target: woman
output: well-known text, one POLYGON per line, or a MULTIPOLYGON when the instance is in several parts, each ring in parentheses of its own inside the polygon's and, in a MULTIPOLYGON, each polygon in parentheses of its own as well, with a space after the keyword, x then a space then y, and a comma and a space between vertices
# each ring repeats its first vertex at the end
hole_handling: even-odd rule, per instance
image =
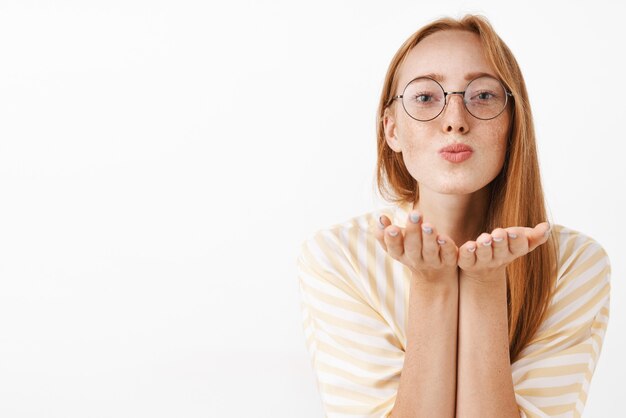
POLYGON ((515 58, 484 17, 468 15, 460 20, 440 19, 415 32, 399 49, 388 68, 378 111, 378 190, 395 205, 378 213, 367 213, 318 232, 304 242, 298 261, 305 335, 327 417, 566 417, 581 416, 608 322, 610 265, 606 253, 595 240, 579 232, 547 222, 536 151, 533 123, 524 81, 515 58))

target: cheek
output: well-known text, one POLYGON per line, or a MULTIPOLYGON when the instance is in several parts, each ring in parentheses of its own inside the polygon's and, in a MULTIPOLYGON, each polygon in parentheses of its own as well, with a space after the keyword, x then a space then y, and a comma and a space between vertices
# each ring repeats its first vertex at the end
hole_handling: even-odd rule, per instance
POLYGON ((477 141, 482 149, 483 163, 488 169, 491 175, 496 175, 502 168, 506 155, 510 130, 510 115, 504 114, 488 123, 481 126, 475 132, 477 141))
POLYGON ((433 181, 433 177, 440 176, 441 167, 437 165, 442 163, 437 160, 436 145, 427 138, 433 138, 432 134, 421 129, 413 129, 409 131, 405 131, 405 140, 403 144, 403 148, 402 157, 405 165, 411 176, 418 182, 424 182, 429 183, 433 181))
MULTIPOLYGON (((429 138, 429 134, 419 129, 404 129, 403 136, 404 139, 402 147, 403 151, 402 152, 404 161, 406 166, 410 171, 414 171, 419 167, 424 167, 424 165, 428 164, 429 158, 429 154, 432 153, 432 149, 429 149, 429 141, 425 138, 429 138)), ((415 175, 417 173, 411 173, 415 175)))
POLYGON ((508 123, 495 127, 495 128, 490 136, 493 138, 493 157, 498 163, 500 169, 503 164, 506 154, 508 144, 509 130, 508 123))

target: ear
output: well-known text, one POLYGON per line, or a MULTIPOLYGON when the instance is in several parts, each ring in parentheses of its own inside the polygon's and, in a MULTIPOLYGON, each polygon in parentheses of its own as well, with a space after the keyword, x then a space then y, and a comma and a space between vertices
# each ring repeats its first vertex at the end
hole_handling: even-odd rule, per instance
POLYGON ((391 149, 396 152, 400 152, 402 151, 399 140, 396 135, 396 121, 394 113, 388 106, 384 111, 383 118, 383 125, 385 137, 386 141, 391 149))

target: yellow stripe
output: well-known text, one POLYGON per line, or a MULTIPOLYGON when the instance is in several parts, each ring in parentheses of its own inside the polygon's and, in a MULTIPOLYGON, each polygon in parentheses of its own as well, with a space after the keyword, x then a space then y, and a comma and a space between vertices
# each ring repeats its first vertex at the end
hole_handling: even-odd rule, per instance
MULTIPOLYGON (((399 350, 397 351, 388 350, 383 348, 372 346, 361 342, 357 343, 353 341, 338 335, 330 335, 331 338, 343 346, 350 347, 368 354, 381 357, 392 360, 404 360, 405 353, 399 350)), ((385 340, 389 340, 386 337, 385 340)))
POLYGON ((542 347, 535 347, 532 352, 524 355, 523 359, 533 359, 546 354, 553 355, 557 355, 563 351, 565 346, 569 354, 582 353, 586 353, 590 350, 585 345, 581 345, 578 341, 584 341, 588 338, 589 334, 586 327, 581 327, 574 331, 570 329, 562 330, 552 333, 553 334, 546 333, 532 341, 533 344, 546 340, 548 343, 542 347), (555 344, 553 341, 564 335, 567 337, 555 344))
POLYGON ((368 404, 376 403, 382 401, 382 399, 377 397, 372 396, 353 390, 344 387, 321 382, 320 381, 320 386, 325 393, 338 397, 342 397, 343 398, 368 404))
MULTIPOLYGON (((566 242, 565 241, 565 245, 561 245, 561 247, 565 247, 565 250, 563 252, 563 256, 561 257, 561 261, 563 261, 568 260, 575 250, 576 241, 577 241, 578 234, 573 234, 575 235, 570 235, 569 238, 565 238, 566 242)), ((568 265, 573 265, 573 262, 568 265)))
MULTIPOLYGON (((576 411, 576 404, 566 404, 568 405, 546 406, 539 408, 543 413, 549 415, 548 416, 566 414, 564 413, 576 411)), ((542 418, 546 415, 538 415, 533 412, 531 412, 526 409, 522 407, 521 409, 525 412, 528 418, 542 418)), ((579 415, 576 413, 576 417, 579 415)))
POLYGON ((586 372, 589 364, 583 363, 581 364, 573 364, 558 366, 552 366, 532 369, 522 375, 521 381, 531 379, 545 377, 560 377, 565 375, 581 373, 581 374, 586 372))
MULTIPOLYGON (((578 288, 556 303, 550 306, 549 312, 559 312, 573 302, 577 300, 596 286, 598 286, 604 279, 609 271, 608 266, 605 266, 601 271, 578 287, 578 288)), ((586 263, 575 270, 582 270, 572 274, 584 274, 599 261, 595 256, 586 263)))
POLYGON ((370 336, 375 334, 377 330, 375 328, 359 323, 348 320, 322 311, 312 306, 308 306, 311 312, 315 318, 322 321, 337 327, 352 331, 353 332, 364 334, 370 336))
POLYGON ((382 402, 376 406, 349 406, 333 405, 327 404, 325 408, 327 412, 338 413, 350 415, 354 415, 359 417, 366 416, 381 416, 378 414, 384 413, 391 409, 395 403, 396 396, 394 395, 387 400, 382 402))
POLYGON ((357 250, 359 230, 360 231, 358 224, 358 218, 354 218, 348 230, 348 238, 347 249, 348 247, 347 255, 351 257, 353 266, 358 277, 362 277, 360 261, 358 257, 359 252, 357 250))
MULTIPOLYGON (((563 260, 569 261, 567 268, 561 273, 561 277, 559 279, 557 289, 559 290, 567 286, 570 282, 578 277, 576 274, 571 274, 571 268, 577 268, 580 259, 587 256, 587 249, 595 243, 591 240, 587 240, 578 247, 574 248, 570 248, 570 242, 568 242, 568 252, 564 254, 563 260)), ((596 252, 592 257, 596 256, 599 254, 606 255, 604 250, 601 248, 596 248, 596 252)), ((576 244, 577 238, 572 236, 571 241, 572 246, 576 244)))
POLYGON ((582 388, 582 383, 574 383, 565 386, 551 387, 539 387, 519 389, 514 390, 516 393, 522 396, 545 397, 553 397, 560 396, 572 393, 578 393, 582 388))
POLYGON ((369 387, 379 390, 397 390, 399 383, 401 370, 400 369, 394 374, 390 376, 386 376, 385 378, 368 378, 356 375, 347 371, 330 365, 321 361, 317 361, 317 368, 319 371, 338 376, 362 386, 369 387))
MULTIPOLYGON (((570 404, 561 405, 553 406, 545 406, 540 408, 543 412, 549 415, 553 415, 566 414, 564 413, 576 411, 576 406, 575 402, 570 404)), ((531 414, 530 417, 534 416, 535 415, 531 414)))
MULTIPOLYGON (((358 291, 339 277, 345 277, 340 275, 346 273, 341 271, 339 276, 325 270, 319 265, 311 252, 306 247, 302 249, 302 259, 298 259, 298 267, 316 279, 325 283, 331 284, 341 290, 349 296, 355 299, 363 302, 363 304, 371 306, 359 293, 358 291)), ((374 308, 373 312, 379 316, 379 320, 386 324, 386 322, 374 308)))
MULTIPOLYGON (((388 325, 392 328, 394 333, 399 336, 403 331, 398 327, 397 314, 395 303, 395 294, 399 290, 395 288, 392 264, 395 261, 387 255, 384 259, 384 270, 386 287, 385 302, 385 307, 391 317, 390 322, 388 320, 388 325)), ((372 288, 377 289, 377 282, 383 280, 382 278, 376 278, 376 254, 380 245, 376 239, 374 230, 370 229, 366 234, 366 248, 367 278, 372 288)), ((372 228, 377 228, 378 219, 376 217, 374 212, 369 217, 368 225, 372 228)), ((402 348, 404 346, 399 342, 402 348)))
POLYGON ((377 364, 362 360, 352 355, 338 349, 322 341, 317 341, 317 345, 319 350, 330 355, 335 358, 351 364, 357 368, 370 373, 383 375, 387 376, 396 374, 400 369, 397 367, 377 364))
MULTIPOLYGON (((380 316, 368 305, 366 305, 352 301, 348 301, 322 292, 306 284, 305 280, 300 282, 304 292, 315 297, 315 299, 320 300, 330 305, 354 312, 370 318, 373 320, 380 322, 381 320, 380 316)), ((381 322, 381 325, 386 325, 386 323, 381 322)))
POLYGON ((395 324, 396 313, 395 306, 395 299, 396 289, 394 289, 394 279, 393 264, 394 260, 390 256, 385 256, 384 263, 384 271, 386 282, 386 294, 385 303, 388 310, 391 314, 394 319, 395 324))
MULTIPOLYGON (((377 280, 376 273, 376 261, 375 257, 376 251, 376 247, 378 244, 375 239, 366 239, 367 244, 366 253, 367 261, 367 272, 366 277, 371 293, 373 301, 374 308, 378 311, 380 311, 381 303, 376 284, 377 280)), ((371 218, 370 221, 371 224, 371 218)))
POLYGON ((568 324, 576 320, 585 314, 601 300, 608 295, 609 291, 609 286, 607 282, 602 288, 596 295, 580 307, 559 322, 553 325, 550 329, 560 329, 564 327, 568 324))
MULTIPOLYGON (((360 342, 356 342, 336 334, 328 334, 328 336, 342 345, 348 347, 359 350, 365 353, 394 360, 400 360, 404 359, 404 352, 398 344, 398 341, 389 333, 384 333, 386 334, 380 338, 398 349, 395 351, 382 348, 373 346, 360 342)), ((307 320, 307 326, 311 325, 311 321, 307 320)), ((316 326, 312 329, 315 333, 316 326)), ((373 335, 371 332, 367 335, 373 335)))

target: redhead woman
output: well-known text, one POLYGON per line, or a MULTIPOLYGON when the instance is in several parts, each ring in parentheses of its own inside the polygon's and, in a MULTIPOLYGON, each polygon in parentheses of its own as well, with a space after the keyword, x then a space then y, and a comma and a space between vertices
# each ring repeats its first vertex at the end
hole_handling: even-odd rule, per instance
POLYGON ((606 252, 596 241, 582 233, 548 221, 540 177, 532 116, 525 84, 515 57, 484 17, 469 15, 460 20, 445 18, 426 25, 406 40, 393 58, 387 73, 379 105, 377 135, 378 159, 377 181, 380 192, 392 205, 380 211, 363 214, 315 233, 303 243, 298 261, 304 331, 325 414, 329 417, 581 417, 604 337, 609 317, 610 264, 606 252))

